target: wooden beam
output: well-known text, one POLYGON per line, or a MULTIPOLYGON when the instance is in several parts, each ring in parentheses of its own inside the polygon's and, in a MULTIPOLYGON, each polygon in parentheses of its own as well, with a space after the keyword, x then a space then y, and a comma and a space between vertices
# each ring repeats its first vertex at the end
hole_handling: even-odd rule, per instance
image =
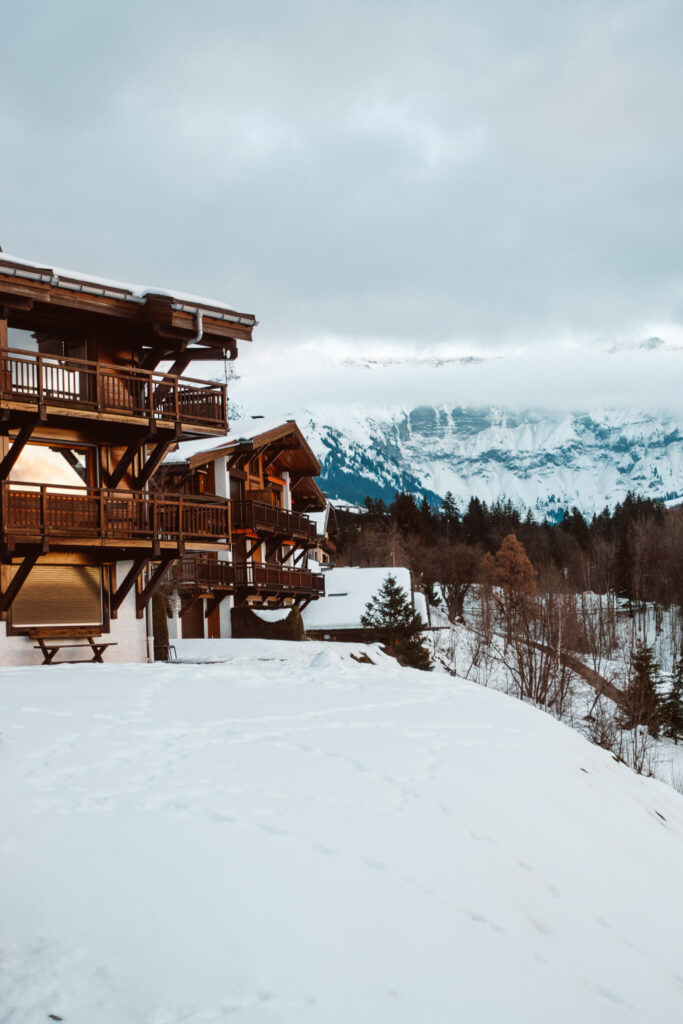
POLYGON ((255 542, 247 553, 246 556, 247 559, 251 558, 256 551, 260 548, 263 542, 260 538, 259 540, 255 542))
POLYGON ((286 555, 282 559, 281 564, 285 564, 292 556, 296 554, 297 549, 296 546, 291 546, 289 550, 286 555))
POLYGON ((271 556, 275 551, 282 543, 285 538, 283 535, 278 535, 269 541, 266 545, 266 561, 268 561, 271 556))
POLYGON ((228 592, 225 592, 219 595, 215 593, 207 603, 205 613, 205 618, 208 619, 212 613, 218 608, 224 599, 228 596, 228 592))
POLYGON ((293 564, 298 565, 302 563, 308 552, 311 549, 310 546, 305 546, 302 550, 299 558, 294 560, 293 564))
POLYGON ((163 460, 169 449, 176 439, 171 438, 170 439, 159 441, 156 445, 141 471, 134 482, 133 489, 142 490, 163 460))
POLYGON ((57 454, 61 455, 83 482, 87 486, 89 482, 88 477, 88 472, 87 467, 82 464, 71 449, 60 447, 52 447, 49 449, 57 454))
POLYGON ((33 298, 26 297, 22 297, 5 292, 0 292, 0 303, 3 307, 26 312, 30 312, 33 308, 34 302, 33 298))
POLYGON ((38 552, 26 555, 9 584, 6 591, 0 597, 0 613, 4 614, 9 609, 24 583, 29 573, 35 564, 38 558, 38 552))
POLYGON ((141 593, 136 596, 137 618, 142 618, 145 607, 163 581, 172 563, 177 560, 176 555, 164 557, 154 570, 146 586, 141 593))
POLYGON ((26 445, 38 421, 33 421, 23 426, 15 438, 9 450, 0 463, 0 480, 6 480, 26 445))
POLYGON ((226 469, 228 473, 238 464, 236 463, 243 461, 253 450, 253 442, 245 442, 239 446, 231 456, 227 463, 226 469))
POLYGON ((124 453, 111 474, 107 474, 107 484, 112 489, 116 488, 121 481, 124 475, 130 467, 140 450, 142 445, 146 442, 147 437, 140 437, 131 443, 124 453))
POLYGON ((190 364, 192 357, 187 351, 186 352, 178 356, 175 361, 167 372, 168 375, 177 376, 182 376, 182 375, 190 364))
POLYGON ((150 560, 149 555, 143 555, 137 557, 134 561, 133 565, 116 591, 111 595, 110 604, 111 618, 117 618, 118 611, 123 601, 135 584, 138 576, 150 560))
MULTIPOLYGON (((225 358, 226 350, 222 348, 212 347, 198 347, 188 349, 189 357, 191 362, 200 361, 198 362, 211 361, 221 361, 225 358)), ((228 339, 230 343, 225 347, 231 354, 229 358, 231 362, 236 357, 237 345, 236 340, 228 339)))
POLYGON ((154 371, 160 362, 166 361, 174 356, 173 352, 166 353, 157 351, 153 349, 145 353, 145 354, 140 363, 140 369, 150 371, 154 371))

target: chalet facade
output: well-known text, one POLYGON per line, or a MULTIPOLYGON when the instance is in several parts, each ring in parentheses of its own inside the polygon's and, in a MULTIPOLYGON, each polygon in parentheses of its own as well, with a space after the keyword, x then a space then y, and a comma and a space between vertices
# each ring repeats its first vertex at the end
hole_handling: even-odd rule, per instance
MULTIPOLYGON (((228 424, 225 386, 185 376, 191 362, 236 358, 238 342, 251 339, 255 318, 207 301, 98 280, 10 257, 0 251, 0 664, 29 664, 49 660, 68 639, 98 660, 139 661, 148 657, 148 602, 177 560, 184 556, 217 560, 230 550, 234 525, 228 492, 177 493, 149 484, 168 452, 184 439, 205 442, 225 435, 228 424)), ((56 660, 70 658, 66 650, 56 660)))
POLYGON ((172 616, 170 636, 189 638, 232 636, 232 609, 247 606, 258 608, 279 608, 296 605, 302 609, 325 593, 323 575, 308 568, 309 555, 322 544, 313 515, 325 511, 326 500, 315 480, 321 467, 294 420, 270 426, 258 418, 231 426, 231 437, 208 446, 199 442, 183 445, 166 459, 154 480, 163 492, 181 492, 187 499, 208 494, 230 498, 232 539, 231 549, 197 555, 191 551, 174 567, 164 589, 172 616))

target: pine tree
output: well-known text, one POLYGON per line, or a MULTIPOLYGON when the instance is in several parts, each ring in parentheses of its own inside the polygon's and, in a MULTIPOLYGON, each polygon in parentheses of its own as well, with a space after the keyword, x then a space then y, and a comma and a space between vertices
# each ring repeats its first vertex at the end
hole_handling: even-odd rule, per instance
POLYGON ((653 737, 658 737, 662 719, 662 709, 657 687, 659 676, 659 665, 655 659, 653 648, 645 644, 639 644, 632 659, 629 682, 624 695, 625 724, 627 728, 634 728, 638 725, 645 725, 653 737))
POLYGON ((388 575, 378 593, 367 603, 365 612, 361 617, 361 624, 370 631, 373 638, 384 643, 401 664, 424 670, 431 670, 429 653, 423 645, 421 634, 424 629, 424 624, 419 614, 415 613, 403 589, 393 575, 388 575))
POLYGON ((477 497, 471 497, 468 508, 463 517, 462 524, 466 540, 471 544, 476 544, 481 542, 485 542, 488 529, 488 511, 485 504, 480 501, 477 497))
POLYGON ((426 495, 421 502, 419 510, 420 514, 421 530, 423 538, 427 541, 433 540, 434 534, 434 515, 426 495))
POLYGON ((450 539, 455 536, 457 528, 459 525, 459 511, 452 492, 448 491, 442 501, 442 517, 445 528, 446 538, 450 539))
POLYGON ((674 666, 671 690, 662 704, 662 716, 665 735, 673 739, 677 745, 679 736, 683 731, 683 655, 674 666))

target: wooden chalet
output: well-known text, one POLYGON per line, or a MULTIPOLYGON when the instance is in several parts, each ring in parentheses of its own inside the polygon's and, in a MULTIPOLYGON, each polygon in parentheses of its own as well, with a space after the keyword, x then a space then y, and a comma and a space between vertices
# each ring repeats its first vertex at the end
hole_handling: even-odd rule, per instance
POLYGON ((316 525, 310 515, 325 510, 326 500, 315 480, 321 467, 295 421, 269 426, 259 418, 233 425, 230 437, 210 447, 198 443, 183 445, 165 461, 154 480, 163 492, 179 491, 188 498, 211 495, 230 497, 232 536, 232 551, 198 554, 189 551, 173 569, 165 588, 175 621, 170 634, 190 638, 231 636, 231 608, 243 606, 274 608, 296 605, 302 608, 325 593, 323 574, 309 570, 307 556, 321 545, 316 525))
POLYGON ((20 664, 52 659, 62 646, 85 647, 95 660, 143 660, 147 655, 146 606, 178 557, 212 555, 229 550, 233 525, 228 494, 167 492, 149 483, 167 453, 181 441, 225 436, 228 425, 225 385, 185 376, 191 363, 236 358, 239 341, 251 340, 255 319, 220 304, 187 296, 110 282, 19 259, 0 253, 0 664, 20 664))

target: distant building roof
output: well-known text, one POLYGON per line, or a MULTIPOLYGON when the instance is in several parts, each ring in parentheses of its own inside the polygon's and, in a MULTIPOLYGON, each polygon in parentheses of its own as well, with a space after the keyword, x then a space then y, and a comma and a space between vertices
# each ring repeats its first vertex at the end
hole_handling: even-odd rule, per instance
POLYGON ((411 598, 412 587, 410 570, 403 567, 375 567, 371 568, 343 567, 326 571, 324 575, 325 581, 325 597, 312 602, 303 612, 305 628, 318 630, 333 629, 361 629, 361 617, 364 613, 367 605, 381 588, 388 576, 393 576, 404 591, 407 598, 411 598))

